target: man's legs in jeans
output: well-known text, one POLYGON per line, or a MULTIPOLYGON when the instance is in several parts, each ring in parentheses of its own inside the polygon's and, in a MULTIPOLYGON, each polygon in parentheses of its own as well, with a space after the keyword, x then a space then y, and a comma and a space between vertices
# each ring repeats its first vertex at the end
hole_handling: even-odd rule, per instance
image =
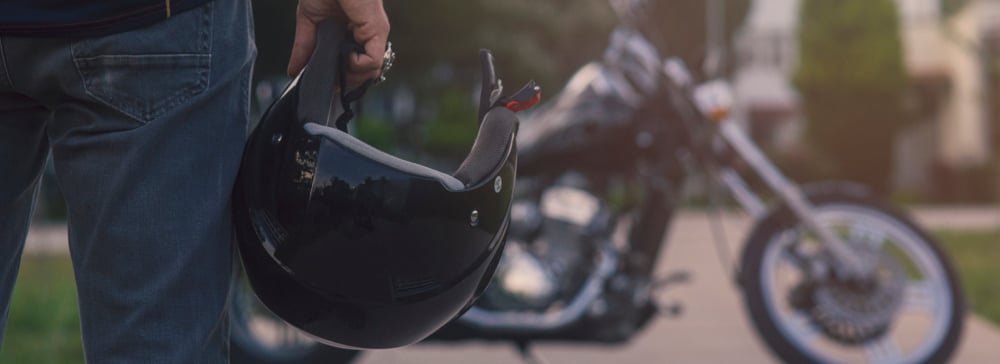
MULTIPOLYGON (((104 37, 83 40, 0 38, 10 87, 5 88, 0 79, 0 171, 19 166, 15 182, 0 182, 0 262, 4 280, 13 280, 7 272, 16 268, 32 198, 21 196, 31 190, 41 164, 27 162, 45 159, 45 137, 28 138, 43 129, 51 145, 58 180, 67 200, 71 250, 78 287, 86 358, 92 363, 216 363, 225 361, 228 330, 225 308, 232 269, 232 255, 229 198, 238 167, 245 135, 250 71, 254 54, 247 1, 217 0, 149 27, 104 37), (42 105, 49 115, 32 119, 13 116, 3 102, 8 95, 24 102, 16 107, 32 111, 42 105), (5 128, 18 130, 20 137, 7 133, 5 128)), ((0 303, 5 310, 9 301, 10 282, 2 281, 0 303)))
MULTIPOLYGON (((3 339, 11 295, 19 264, 21 254, 39 185, 39 181, 48 151, 48 143, 45 134, 44 121, 48 114, 46 110, 22 96, 0 92, 0 316, 0 342, 3 339)), ((2 68, 0 68, 0 90, 6 89, 7 82, 2 68)))

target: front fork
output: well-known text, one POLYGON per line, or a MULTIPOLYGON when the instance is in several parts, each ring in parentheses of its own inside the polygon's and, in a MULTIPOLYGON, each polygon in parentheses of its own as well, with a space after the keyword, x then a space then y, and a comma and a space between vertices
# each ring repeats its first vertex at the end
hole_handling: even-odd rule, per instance
MULTIPOLYGON (((837 236, 826 226, 819 223, 815 217, 814 208, 795 183, 789 180, 761 151, 749 138, 737 124, 729 119, 721 121, 719 128, 720 135, 787 205, 796 216, 809 230, 813 232, 830 252, 837 263, 835 271, 843 278, 867 276, 867 267, 851 249, 845 241, 837 236)), ((745 209, 756 217, 762 216, 765 210, 760 200, 746 185, 736 172, 731 169, 723 168, 719 176, 723 182, 730 190, 736 199, 745 209)))

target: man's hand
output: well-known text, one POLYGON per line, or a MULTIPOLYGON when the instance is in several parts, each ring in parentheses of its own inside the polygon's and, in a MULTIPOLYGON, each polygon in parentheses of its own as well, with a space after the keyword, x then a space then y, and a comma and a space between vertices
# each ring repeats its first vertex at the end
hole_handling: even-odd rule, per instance
POLYGON ((390 25, 381 0, 300 0, 298 5, 295 38, 287 73, 292 77, 299 73, 311 57, 316 43, 316 34, 317 24, 327 19, 336 18, 346 18, 348 26, 353 32, 355 40, 365 48, 365 54, 353 54, 348 65, 347 83, 357 85, 369 79, 378 78, 383 61, 390 25))

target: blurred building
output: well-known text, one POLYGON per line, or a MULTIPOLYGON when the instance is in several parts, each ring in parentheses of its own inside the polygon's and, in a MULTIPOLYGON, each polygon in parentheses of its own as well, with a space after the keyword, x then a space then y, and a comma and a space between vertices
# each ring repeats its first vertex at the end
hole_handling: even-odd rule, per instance
POLYGON ((736 48, 738 67, 734 75, 734 84, 738 102, 737 111, 748 124, 750 132, 758 142, 779 150, 791 148, 798 142, 801 126, 799 121, 798 96, 790 81, 798 59, 797 38, 799 0, 755 0, 745 22, 744 29, 736 38, 736 48))
MULTIPOLYGON (((943 190, 962 189, 962 174, 968 171, 988 170, 999 149, 1000 103, 1000 55, 1000 0, 970 0, 953 13, 943 14, 942 0, 897 0, 906 65, 911 79, 912 89, 906 107, 916 122, 897 139, 895 181, 896 189, 934 195, 943 190)), ((737 42, 738 69, 734 76, 735 87, 741 101, 738 109, 755 138, 778 152, 794 150, 801 137, 802 126, 797 94, 790 80, 797 64, 797 35, 800 0, 756 0, 737 42)), ((993 172, 984 172, 987 179, 993 179, 993 172)))

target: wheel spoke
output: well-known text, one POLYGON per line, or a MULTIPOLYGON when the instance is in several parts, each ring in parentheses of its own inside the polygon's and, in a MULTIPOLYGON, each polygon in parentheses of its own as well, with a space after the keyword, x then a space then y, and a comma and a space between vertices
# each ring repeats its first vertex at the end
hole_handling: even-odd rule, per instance
POLYGON ((883 336, 882 338, 867 344, 864 347, 869 363, 894 363, 899 362, 902 358, 902 353, 898 345, 889 336, 883 336))
POLYGON ((762 260, 756 263, 762 264, 759 282, 766 306, 784 341, 777 343, 803 353, 810 360, 820 362, 855 362, 885 364, 920 361, 939 357, 958 333, 952 321, 958 298, 952 296, 953 277, 949 276, 949 264, 933 247, 934 243, 903 217, 866 205, 840 201, 836 203, 815 205, 815 219, 817 224, 828 227, 838 240, 850 243, 852 249, 869 270, 865 277, 853 277, 845 282, 833 273, 839 261, 830 257, 828 246, 800 223, 797 228, 772 232, 766 240, 754 242, 754 248, 763 250, 762 260), (860 327, 854 329, 851 322, 829 328, 829 334, 811 315, 812 311, 798 309, 816 301, 825 305, 816 314, 828 313, 831 319, 858 320, 860 327), (808 291, 794 289, 823 287, 828 282, 838 290, 811 302, 799 298, 808 291), (779 270, 784 273, 800 268, 805 275, 799 283, 776 279, 779 270), (867 338, 862 342, 842 343, 833 336, 843 327, 847 338, 867 338), (789 240, 788 230, 802 232, 801 239, 789 240), (865 314, 850 312, 856 308, 866 308, 865 314))
POLYGON ((914 282, 910 283, 904 288, 903 305, 904 310, 932 313, 936 309, 939 298, 934 292, 934 288, 931 282, 923 281, 919 282, 914 282))
POLYGON ((778 257, 778 263, 794 268, 798 270, 803 270, 803 265, 804 263, 801 258, 792 251, 792 248, 787 248, 782 250, 778 257))
POLYGON ((851 224, 849 232, 849 238, 852 242, 861 243, 868 245, 876 250, 881 250, 883 244, 886 238, 885 232, 880 229, 868 227, 860 224, 851 224))
POLYGON ((789 315, 786 319, 786 328, 789 329, 789 339, 800 342, 806 345, 810 345, 823 334, 821 330, 813 324, 810 318, 806 315, 800 312, 796 312, 789 315))
POLYGON ((790 242, 782 245, 780 253, 778 257, 778 262, 782 264, 787 265, 800 271, 804 271, 808 266, 807 258, 803 255, 802 248, 801 234, 797 231, 785 232, 785 241, 790 242))

